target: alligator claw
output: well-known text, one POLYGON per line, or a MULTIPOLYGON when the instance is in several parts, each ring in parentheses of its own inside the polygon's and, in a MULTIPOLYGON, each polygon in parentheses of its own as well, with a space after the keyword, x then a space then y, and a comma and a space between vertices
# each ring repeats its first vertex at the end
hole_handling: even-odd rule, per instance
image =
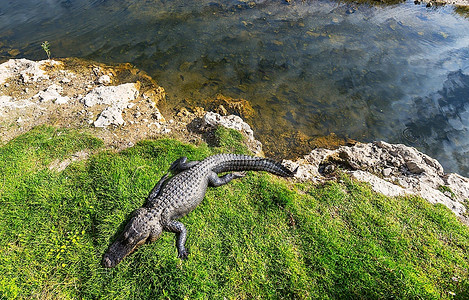
POLYGON ((183 259, 187 259, 189 254, 189 251, 186 249, 181 250, 183 251, 178 251, 178 258, 183 259))

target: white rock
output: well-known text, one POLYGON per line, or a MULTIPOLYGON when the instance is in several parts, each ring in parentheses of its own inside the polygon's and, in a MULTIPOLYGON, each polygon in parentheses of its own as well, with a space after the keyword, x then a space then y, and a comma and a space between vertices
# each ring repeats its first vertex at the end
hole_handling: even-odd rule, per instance
POLYGON ((392 171, 392 169, 390 168, 384 168, 382 172, 383 176, 387 177, 391 175, 392 171))
POLYGON ((297 169, 297 171, 295 175, 295 178, 300 180, 303 181, 311 181, 315 183, 322 180, 321 176, 318 171, 318 166, 316 166, 312 164, 307 163, 304 159, 299 160, 294 162, 290 160, 283 160, 282 163, 284 165, 291 170, 293 170, 297 169))
POLYGON ((0 108, 5 106, 9 106, 13 99, 12 97, 4 95, 0 95, 0 108))
POLYGON ((67 96, 64 96, 62 97, 63 96, 59 97, 53 102, 56 104, 64 104, 69 103, 67 102, 71 99, 67 96))
POLYGON ((466 199, 469 203, 469 179, 464 177, 457 174, 448 174, 444 179, 446 184, 457 197, 461 199, 466 199))
POLYGON ((390 197, 395 196, 402 196, 408 194, 413 194, 413 191, 408 191, 398 186, 376 176, 370 173, 363 171, 355 171, 351 173, 352 177, 359 181, 366 182, 370 183, 372 188, 374 191, 390 197))
POLYGON ((247 137, 248 141, 248 145, 251 151, 252 151, 257 155, 262 155, 262 144, 254 138, 254 134, 251 128, 243 119, 236 115, 222 116, 220 114, 212 112, 207 112, 204 116, 202 122, 202 127, 207 128, 212 128, 220 125, 228 128, 236 130, 240 132, 247 137))
MULTIPOLYGON (((19 109, 24 108, 31 105, 34 105, 34 103, 28 99, 24 100, 18 100, 14 101, 13 97, 2 95, 0 95, 0 109, 19 108, 19 109)), ((2 113, 0 110, 0 115, 2 115, 2 113)))
POLYGON ((151 122, 153 123, 150 123, 146 126, 149 128, 151 128, 151 126, 155 126, 157 130, 161 129, 162 125, 161 124, 156 122, 151 122))
POLYGON ((111 83, 111 79, 109 75, 103 75, 98 78, 98 82, 101 84, 109 84, 111 83))
POLYGON ((70 99, 70 98, 66 96, 62 96, 60 93, 64 90, 61 86, 54 84, 50 85, 47 89, 40 92, 33 96, 33 98, 39 98, 39 101, 44 102, 53 101, 58 104, 62 104, 67 103, 70 99))
POLYGON ((453 211, 460 219, 469 224, 469 220, 465 215, 466 209, 463 202, 469 201, 469 179, 456 174, 446 174, 438 161, 420 152, 414 148, 399 144, 390 144, 383 142, 376 142, 367 144, 358 144, 351 147, 343 146, 336 150, 316 149, 302 159, 295 162, 284 161, 287 165, 289 164, 293 167, 299 166, 296 177, 301 180, 321 181, 323 177, 319 172, 319 165, 324 164, 331 164, 338 163, 355 178, 361 181, 369 182, 374 190, 388 196, 394 196, 406 194, 413 194, 418 195, 432 203, 441 203, 453 211), (450 188, 454 196, 449 197, 439 190, 442 185, 450 188), (384 175, 384 178, 380 178, 376 175, 384 175))
POLYGON ((124 109, 129 103, 137 98, 139 93, 136 87, 135 83, 127 83, 116 86, 105 86, 97 87, 90 91, 82 100, 85 105, 89 107, 96 105, 105 105, 114 106, 119 108, 124 109))
MULTIPOLYGON (((6 62, 0 65, 0 84, 3 84, 8 78, 15 77, 20 77, 26 83, 35 82, 41 79, 49 79, 49 76, 40 68, 46 63, 50 63, 55 61, 41 61, 37 62, 25 59, 11 59, 6 62)), ((54 62, 57 63, 61 62, 54 62)))
POLYGON ((121 125, 125 125, 125 121, 124 121, 122 116, 122 112, 119 108, 115 107, 107 107, 98 117, 98 119, 94 122, 94 126, 97 127, 102 127, 102 128, 106 127, 110 125, 115 125, 117 126, 121 125))

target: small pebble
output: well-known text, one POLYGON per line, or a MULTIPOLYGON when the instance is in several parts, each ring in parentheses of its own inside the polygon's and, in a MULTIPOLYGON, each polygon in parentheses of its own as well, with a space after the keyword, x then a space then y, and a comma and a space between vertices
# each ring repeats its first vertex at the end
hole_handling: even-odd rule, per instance
POLYGON ((382 170, 382 172, 383 176, 387 177, 391 175, 392 171, 392 169, 390 168, 386 168, 382 170))

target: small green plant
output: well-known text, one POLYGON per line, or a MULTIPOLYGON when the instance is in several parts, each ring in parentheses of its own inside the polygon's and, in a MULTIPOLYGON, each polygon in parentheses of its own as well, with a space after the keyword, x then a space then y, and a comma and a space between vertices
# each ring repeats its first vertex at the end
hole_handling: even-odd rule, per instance
POLYGON ((45 51, 48 58, 49 59, 51 58, 50 43, 48 41, 44 41, 41 45, 42 49, 45 51))

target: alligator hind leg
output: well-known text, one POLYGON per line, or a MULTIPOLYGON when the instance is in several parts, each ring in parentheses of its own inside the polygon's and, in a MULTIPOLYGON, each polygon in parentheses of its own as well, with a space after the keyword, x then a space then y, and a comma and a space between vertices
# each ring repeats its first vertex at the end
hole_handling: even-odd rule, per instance
POLYGON ((210 186, 217 187, 228 183, 232 180, 237 178, 241 178, 245 176, 247 174, 244 172, 239 172, 229 173, 220 177, 214 172, 213 172, 208 176, 209 184, 210 186))
POLYGON ((187 162, 187 157, 183 156, 185 157, 182 157, 173 162, 168 170, 174 173, 178 173, 188 169, 194 166, 200 162, 198 161, 191 161, 187 162))
POLYGON ((167 231, 176 233, 176 245, 178 252, 178 258, 185 259, 187 258, 189 253, 187 249, 185 248, 185 244, 187 236, 187 231, 185 227, 181 222, 172 220, 165 227, 164 225, 164 230, 167 231))
POLYGON ((155 186, 150 193, 147 198, 147 201, 150 202, 158 195, 161 188, 165 182, 169 175, 169 173, 168 173, 164 175, 155 186))

